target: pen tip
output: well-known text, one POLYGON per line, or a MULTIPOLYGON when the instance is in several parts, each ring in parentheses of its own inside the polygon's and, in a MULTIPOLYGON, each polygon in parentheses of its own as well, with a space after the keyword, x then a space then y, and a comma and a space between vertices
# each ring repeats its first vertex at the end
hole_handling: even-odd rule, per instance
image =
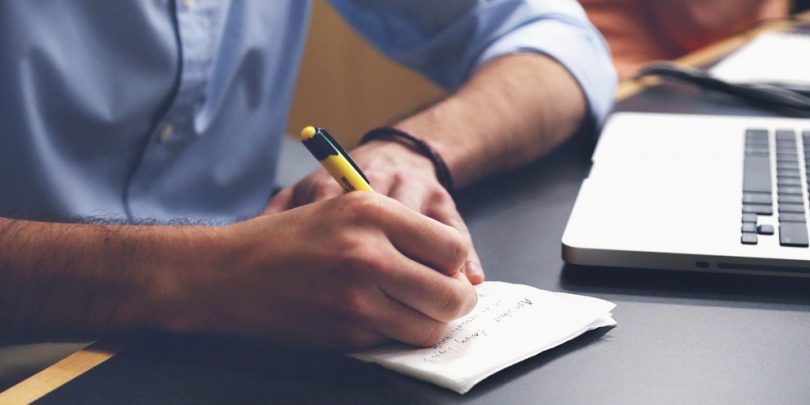
POLYGON ((303 141, 307 140, 311 138, 315 135, 317 131, 316 130, 313 126, 306 126, 302 131, 300 135, 300 139, 303 141))

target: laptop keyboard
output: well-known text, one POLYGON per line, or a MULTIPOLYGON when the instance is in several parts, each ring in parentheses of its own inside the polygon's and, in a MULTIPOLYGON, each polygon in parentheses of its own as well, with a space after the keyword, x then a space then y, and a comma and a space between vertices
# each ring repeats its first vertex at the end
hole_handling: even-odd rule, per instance
POLYGON ((759 216, 778 216, 778 237, 780 246, 804 248, 810 246, 808 242, 807 213, 805 202, 810 194, 810 130, 805 130, 800 134, 793 130, 781 129, 775 131, 773 138, 775 145, 771 142, 770 131, 763 129, 747 129, 745 136, 745 147, 743 181, 742 231, 741 244, 756 245, 760 237, 774 235, 775 231, 774 226, 758 223, 759 216), (772 151, 776 158, 774 165, 771 159, 772 151), (774 169, 776 181, 775 187, 772 178, 774 169), (772 204, 775 188, 776 204, 772 204))

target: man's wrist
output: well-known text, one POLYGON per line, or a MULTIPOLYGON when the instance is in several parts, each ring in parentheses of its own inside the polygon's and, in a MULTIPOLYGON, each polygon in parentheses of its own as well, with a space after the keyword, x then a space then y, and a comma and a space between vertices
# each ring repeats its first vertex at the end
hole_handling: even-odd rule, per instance
POLYGON ((140 299, 133 300, 130 304, 140 306, 135 311, 140 327, 177 332, 194 332, 199 330, 204 322, 207 300, 203 295, 215 275, 222 273, 228 256, 227 227, 203 227, 182 226, 178 227, 155 227, 156 234, 151 242, 154 252, 151 268, 143 268, 142 271, 148 273, 146 290, 139 295, 140 299))
POLYGON ((194 228, 172 227, 151 227, 99 224, 66 224, 0 219, 4 232, 0 232, 0 252, 10 265, 0 278, 0 309, 11 308, 13 311, 0 311, 0 318, 6 323, 8 335, 19 333, 30 335, 76 334, 83 336, 125 332, 146 328, 160 328, 174 295, 169 287, 177 281, 176 273, 182 269, 194 269, 197 263, 187 259, 195 249, 204 252, 211 251, 198 248, 188 232, 194 228), (15 287, 20 285, 27 286, 23 290, 15 287))
POLYGON ((432 177, 436 176, 434 167, 430 159, 401 143, 395 141, 384 139, 380 139, 367 142, 355 149, 361 154, 368 153, 378 157, 383 157, 398 161, 408 166, 410 171, 425 173, 432 177))
POLYGON ((407 132, 391 127, 384 127, 372 130, 365 134, 361 140, 361 145, 374 144, 391 145, 386 149, 396 151, 395 155, 404 156, 406 160, 410 160, 409 171, 419 169, 433 177, 450 193, 453 189, 453 182, 451 173, 441 154, 428 142, 407 132))

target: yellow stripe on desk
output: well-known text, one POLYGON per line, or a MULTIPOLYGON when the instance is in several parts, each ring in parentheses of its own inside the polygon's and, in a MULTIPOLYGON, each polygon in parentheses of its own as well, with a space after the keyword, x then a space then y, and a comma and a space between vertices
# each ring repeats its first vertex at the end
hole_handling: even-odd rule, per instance
POLYGON ((117 350, 107 345, 96 343, 63 359, 42 371, 28 378, 8 389, 0 394, 0 405, 13 404, 28 404, 41 398, 84 373, 115 356, 117 350))

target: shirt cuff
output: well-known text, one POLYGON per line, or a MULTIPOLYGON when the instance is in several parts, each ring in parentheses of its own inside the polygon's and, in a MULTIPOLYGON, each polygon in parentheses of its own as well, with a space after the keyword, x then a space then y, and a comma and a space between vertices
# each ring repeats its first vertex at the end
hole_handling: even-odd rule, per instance
POLYGON ((590 117, 598 130, 613 107, 617 77, 607 46, 602 38, 592 26, 584 26, 581 21, 566 22, 561 18, 539 20, 515 29, 492 43, 479 57, 473 68, 473 72, 489 61, 500 56, 520 52, 533 52, 546 55, 557 61, 569 71, 578 83, 586 97, 590 117))

